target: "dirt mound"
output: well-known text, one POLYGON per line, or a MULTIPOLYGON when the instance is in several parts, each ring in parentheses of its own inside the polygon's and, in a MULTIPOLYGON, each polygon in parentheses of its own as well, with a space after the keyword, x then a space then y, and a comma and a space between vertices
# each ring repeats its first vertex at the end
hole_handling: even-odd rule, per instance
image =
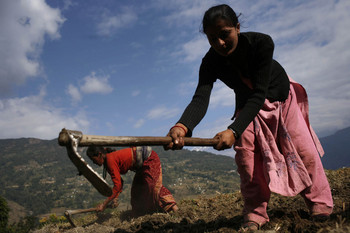
MULTIPOLYGON (((180 210, 176 213, 169 214, 157 213, 136 218, 130 218, 130 211, 124 211, 112 210, 98 215, 94 214, 90 214, 85 216, 74 216, 74 221, 78 227, 72 228, 68 223, 64 223, 56 225, 48 225, 34 232, 40 233, 55 232, 77 233, 75 232, 97 232, 101 233, 108 232, 122 233, 137 232, 237 232, 241 224, 243 218, 241 212, 243 204, 241 194, 239 192, 230 194, 221 194, 211 197, 206 197, 200 196, 196 199, 187 200, 183 200, 178 203, 180 210)), ((271 221, 262 227, 262 232, 350 232, 350 168, 344 168, 335 171, 327 170, 327 176, 331 185, 334 201, 334 211, 330 219, 324 222, 314 222, 310 220, 308 212, 304 202, 300 196, 292 197, 284 197, 279 195, 273 194, 270 201, 268 212, 271 221)))

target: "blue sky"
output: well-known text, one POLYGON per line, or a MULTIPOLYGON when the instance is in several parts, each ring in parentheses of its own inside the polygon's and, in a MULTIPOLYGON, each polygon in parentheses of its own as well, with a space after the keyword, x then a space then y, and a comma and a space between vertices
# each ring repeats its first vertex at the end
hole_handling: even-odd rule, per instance
MULTIPOLYGON (((148 0, 141 1, 81 0, 1 0, 0 5, 0 130, 0 138, 33 137, 43 139, 55 139, 62 128, 81 130, 84 134, 126 136, 164 136, 172 125, 176 122, 191 99, 197 83, 199 65, 209 46, 205 36, 200 33, 201 20, 204 12, 211 6, 222 3, 230 4, 237 13, 241 13, 241 31, 258 31, 271 35, 275 42, 275 58, 281 63, 292 78, 304 85, 309 95, 311 124, 319 136, 326 136, 350 125, 350 45, 350 0, 270 1, 234 1, 176 0, 172 1, 148 0)), ((218 81, 215 85, 207 115, 193 133, 197 137, 212 137, 227 127, 234 110, 234 93, 218 81)))

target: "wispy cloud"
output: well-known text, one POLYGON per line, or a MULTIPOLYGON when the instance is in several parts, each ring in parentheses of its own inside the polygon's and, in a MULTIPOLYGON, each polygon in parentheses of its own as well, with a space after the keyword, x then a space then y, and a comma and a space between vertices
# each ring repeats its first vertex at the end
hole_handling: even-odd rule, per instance
POLYGON ((69 84, 66 90, 66 93, 71 97, 73 105, 81 101, 82 99, 83 94, 100 94, 105 95, 110 93, 114 90, 113 89, 109 83, 109 76, 97 76, 95 72, 91 72, 91 74, 83 78, 79 87, 77 87, 73 84, 69 84))
POLYGON ((219 106, 223 107, 221 106, 227 107, 232 106, 232 108, 235 104, 235 97, 234 92, 223 83, 221 81, 217 81, 217 82, 214 88, 213 89, 210 100, 210 107, 215 108, 219 106))
POLYGON ((145 120, 144 119, 140 119, 136 121, 134 125, 134 128, 140 128, 145 122, 145 120))
POLYGON ((150 110, 148 114, 147 113, 147 118, 150 119, 165 119, 173 117, 178 114, 180 110, 176 108, 168 108, 164 106, 159 106, 150 110))
POLYGON ((208 41, 204 35, 202 35, 186 43, 182 46, 182 50, 181 53, 184 58, 184 62, 190 62, 197 61, 203 57, 207 51, 210 46, 209 45, 208 41))
POLYGON ((97 31, 98 35, 103 36, 110 36, 115 33, 118 29, 130 26, 130 24, 134 23, 138 18, 135 12, 128 8, 123 8, 121 13, 115 14, 110 13, 107 9, 102 16, 100 22, 97 23, 97 31))
POLYGON ((103 76, 99 76, 94 72, 90 72, 92 73, 86 76, 81 80, 81 84, 78 87, 72 84, 69 84, 66 90, 66 93, 70 96, 72 100, 72 104, 75 105, 82 100, 84 93, 85 95, 90 94, 97 94, 106 95, 112 92, 113 91, 113 87, 109 84, 109 76, 107 75, 103 76))
POLYGON ((80 129, 87 130, 89 126, 89 122, 83 112, 80 112, 75 115, 64 113, 62 109, 54 107, 46 101, 46 93, 44 89, 37 95, 29 96, 21 98, 4 99, 0 101, 0 138, 15 138, 20 136, 23 137, 34 137, 44 139, 52 139, 58 136, 58 132, 63 128, 80 129))
POLYGON ((135 90, 133 91, 132 91, 131 95, 134 97, 139 96, 141 92, 140 90, 135 90))
POLYGON ((165 2, 165 1, 158 0, 153 2, 154 7, 169 10, 169 13, 163 18, 167 23, 172 26, 185 27, 192 27, 194 24, 199 31, 200 28, 200 24, 203 14, 207 9, 218 1, 208 1, 196 0, 188 1, 184 0, 170 1, 165 2))
POLYGON ((35 1, 35 5, 32 1, 20 0, 22 1, 3 0, 1 3, 0 26, 0 36, 1 40, 0 53, 0 95, 3 96, 10 94, 13 87, 20 84, 24 84, 29 77, 33 77, 39 75, 42 70, 39 57, 41 53, 45 40, 46 34, 53 39, 60 38, 59 29, 65 20, 58 9, 54 9, 48 6, 45 1, 41 0, 35 1))
POLYGON ((146 119, 143 118, 135 121, 137 122, 134 124, 134 128, 140 128, 146 121, 147 120, 156 120, 169 119, 173 117, 178 115, 180 113, 180 109, 176 108, 168 108, 164 106, 158 106, 149 110, 146 116, 146 119))
POLYGON ((324 0, 318 1, 305 2, 298 4, 290 5, 286 2, 275 7, 276 18, 267 18, 260 20, 260 24, 255 24, 267 33, 271 34, 276 43, 276 50, 275 54, 278 60, 285 68, 288 74, 294 79, 304 85, 308 93, 310 101, 310 115, 313 126, 319 132, 324 133, 339 129, 346 127, 350 124, 350 109, 339 107, 349 105, 350 101, 348 89, 349 85, 350 67, 349 69, 350 49, 345 49, 350 42, 350 35, 343 28, 350 28, 350 1, 330 1, 324 0), (339 119, 337 122, 330 119, 339 119))
POLYGON ((71 84, 70 83, 67 89, 67 93, 71 96, 73 103, 74 104, 75 104, 81 101, 82 100, 82 96, 78 88, 71 84))
POLYGON ((80 88, 81 91, 86 94, 98 93, 99 94, 107 94, 113 91, 113 89, 108 82, 109 78, 109 76, 96 76, 96 74, 97 73, 93 72, 91 74, 85 77, 84 77, 82 86, 80 88))
MULTIPOLYGON (((350 105, 349 90, 348 92, 350 71, 349 65, 350 57, 350 50, 346 49, 350 43, 350 34, 343 28, 350 28, 350 2, 342 0, 338 1, 330 1, 326 0, 302 2, 273 2, 264 0, 258 2, 253 5, 246 2, 227 1, 237 13, 244 14, 239 18, 242 22, 241 31, 257 31, 271 35, 275 42, 275 57, 285 68, 288 74, 294 79, 304 85, 309 95, 311 120, 315 129, 322 135, 328 132, 347 127, 350 123, 350 108, 336 107, 338 102, 346 106, 350 105), (339 119, 336 124, 330 118, 339 119)), ((182 46, 182 50, 178 53, 186 62, 200 63, 202 50, 205 46, 200 37, 196 39, 191 39, 182 46)), ((217 91, 213 91, 211 101, 213 107, 220 103, 230 103, 222 100, 229 91, 222 88, 221 84, 216 83, 217 91)), ((177 18, 175 13, 167 16, 173 20, 177 18)), ((192 7, 190 3, 180 8, 192 7)), ((185 16, 185 12, 179 12, 179 15, 185 16)), ((184 22, 190 21, 184 17, 184 22)), ((193 18, 198 17, 193 14, 193 18)))
POLYGON ((64 11, 68 10, 72 7, 78 5, 78 3, 74 2, 72 1, 74 0, 63 0, 63 5, 62 10, 64 11))
MULTIPOLYGON (((1 99, 0 108, 1 137, 11 137, 34 136, 42 138, 54 138, 61 127, 82 129, 92 122, 102 121, 117 125, 126 119, 131 119, 126 122, 128 133, 147 134, 142 130, 157 129, 162 132, 168 130, 169 121, 176 121, 190 100, 198 82, 198 70, 202 57, 210 46, 205 37, 199 31, 203 13, 211 6, 222 2, 197 0, 190 1, 182 0, 167 1, 153 0, 140 3, 109 1, 102 3, 92 1, 88 3, 66 0, 52 4, 61 6, 62 12, 49 6, 44 0, 2 0, 1 4, 0 25, 0 95, 1 99), (91 113, 90 109, 96 102, 99 107, 110 106, 112 116, 119 116, 121 120, 116 123, 107 116, 102 118, 91 113), (106 70, 107 75, 95 74, 84 62, 74 63, 80 56, 88 56, 90 64, 95 64, 95 70, 106 70), (73 109, 54 107, 67 102, 67 96, 75 104, 73 109), (48 91, 37 95, 34 92, 44 81, 48 91), (54 125, 54 131, 47 127, 47 132, 38 134, 41 125, 54 125), (71 48, 78 41, 80 50, 64 52, 63 47, 71 48), (99 37, 91 37, 91 28, 80 25, 92 25, 99 37), (87 101, 88 95, 96 95, 100 98, 93 98, 94 103, 87 101), (135 108, 131 111, 113 112, 122 109, 129 109, 130 104, 135 108), (82 113, 81 108, 88 112, 89 119, 82 113), (118 36, 121 30, 129 30, 122 36, 118 36), (61 26, 65 27, 61 39, 60 30, 61 26), (125 46, 129 46, 130 53, 124 52, 125 46), (113 91, 117 84, 122 90, 113 91), (147 93, 149 85, 154 89, 147 93), (46 43, 54 39, 60 39, 50 43, 46 43), (38 125, 33 119, 43 123, 38 125), (37 113, 30 112, 27 106, 37 113), (61 69, 64 65, 70 69, 61 69), (86 77, 75 74, 87 74, 86 77), (118 73, 118 77, 111 76, 118 73), (8 96, 19 96, 14 98, 8 96)), ((252 4, 246 1, 227 0, 237 13, 243 12, 241 31, 256 31, 270 34, 275 42, 275 58, 284 66, 291 77, 305 86, 309 95, 311 122, 316 131, 330 133, 350 125, 350 94, 349 69, 350 51, 347 47, 350 42, 350 35, 345 28, 350 28, 350 0, 276 1, 262 0, 252 4)), ((212 92, 210 108, 206 116, 194 131, 197 136, 210 137, 227 126, 233 109, 234 93, 218 80, 212 92)), ((100 132, 108 131, 113 134, 112 129, 102 125, 98 127, 100 132)))

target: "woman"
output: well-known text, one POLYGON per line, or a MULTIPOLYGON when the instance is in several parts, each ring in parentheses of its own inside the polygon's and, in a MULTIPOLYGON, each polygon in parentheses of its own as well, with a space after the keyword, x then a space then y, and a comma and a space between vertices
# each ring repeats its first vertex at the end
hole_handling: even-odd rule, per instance
POLYGON ((133 215, 138 216, 143 215, 157 211, 162 211, 169 212, 178 210, 175 200, 169 190, 162 185, 162 170, 160 160, 156 152, 150 147, 132 147, 114 151, 108 148, 90 146, 87 151, 88 157, 96 164, 100 166, 104 165, 104 167, 111 176, 114 185, 112 195, 109 197, 102 203, 97 206, 97 211, 104 211, 107 205, 112 201, 117 199, 122 190, 123 183, 121 178, 121 174, 125 174, 130 170, 135 172, 135 177, 134 177, 131 189, 131 202, 133 215))
POLYGON ((238 18, 233 10, 227 5, 219 5, 211 8, 206 11, 203 18, 203 31, 206 35, 211 47, 202 60, 199 73, 199 81, 194 96, 178 122, 170 129, 168 135, 174 139, 165 149, 180 149, 184 146, 183 137, 192 135, 192 131, 204 116, 207 110, 213 84, 218 78, 234 91, 236 96, 236 109, 233 119, 233 123, 225 130, 216 134, 220 142, 213 148, 220 150, 230 148, 234 145, 236 153, 235 158, 241 179, 241 191, 244 198, 244 207, 243 212, 244 218, 243 229, 254 230, 258 229, 269 220, 266 210, 271 191, 288 196, 293 196, 300 193, 304 198, 312 216, 316 219, 329 216, 332 211, 333 203, 330 189, 319 155, 323 155, 323 151, 317 137, 311 127, 308 120, 308 105, 306 93, 302 86, 290 80, 282 66, 273 59, 274 44, 270 36, 261 33, 251 32, 241 33, 238 18))

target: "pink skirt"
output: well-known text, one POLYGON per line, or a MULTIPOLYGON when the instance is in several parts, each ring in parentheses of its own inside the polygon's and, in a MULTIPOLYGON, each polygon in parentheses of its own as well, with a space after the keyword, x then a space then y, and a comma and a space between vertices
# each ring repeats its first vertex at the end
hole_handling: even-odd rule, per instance
POLYGON ((288 99, 284 102, 271 102, 266 100, 263 107, 241 136, 235 143, 236 154, 235 158, 240 176, 241 180, 241 191, 245 201, 244 213, 246 220, 254 220, 262 223, 268 221, 268 217, 266 213, 267 204, 270 196, 270 192, 274 192, 286 196, 294 196, 300 193, 304 198, 311 213, 315 212, 332 213, 333 202, 328 181, 323 168, 320 157, 324 154, 322 147, 315 133, 310 125, 308 115, 308 102, 306 93, 303 87, 299 84, 291 80, 290 90, 288 99))

